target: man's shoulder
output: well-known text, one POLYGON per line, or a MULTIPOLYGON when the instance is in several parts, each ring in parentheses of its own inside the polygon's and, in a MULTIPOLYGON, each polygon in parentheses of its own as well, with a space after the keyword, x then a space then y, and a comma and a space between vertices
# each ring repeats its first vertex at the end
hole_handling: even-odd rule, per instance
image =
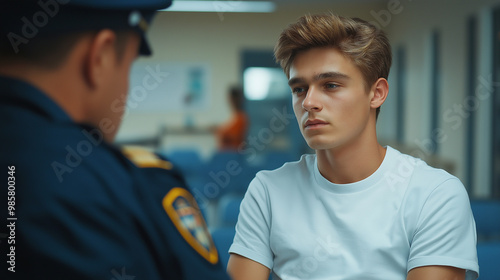
POLYGON ((291 188, 303 186, 313 175, 312 171, 315 165, 316 159, 316 155, 312 154, 301 155, 299 160, 284 163, 281 167, 273 170, 263 170, 258 172, 254 180, 256 183, 251 185, 261 185, 267 189, 271 188, 276 191, 285 190, 283 191, 289 192, 291 188))
POLYGON ((313 167, 316 159, 316 154, 305 154, 300 157, 300 159, 295 161, 286 162, 280 167, 273 170, 263 170, 258 172, 256 176, 265 177, 272 177, 277 178, 275 177, 285 176, 288 174, 294 174, 301 171, 305 171, 313 167))
POLYGON ((411 156, 403 154, 403 157, 413 161, 415 167, 414 171, 414 175, 411 179, 424 182, 442 182, 451 179, 458 179, 454 175, 450 174, 447 170, 430 165, 425 161, 419 158, 415 158, 411 156))
POLYGON ((409 183, 409 187, 420 191, 431 192, 437 187, 448 181, 458 186, 463 186, 459 179, 444 169, 435 167, 430 165, 425 161, 419 158, 394 150, 398 153, 397 160, 397 168, 393 171, 399 174, 408 175, 409 183))

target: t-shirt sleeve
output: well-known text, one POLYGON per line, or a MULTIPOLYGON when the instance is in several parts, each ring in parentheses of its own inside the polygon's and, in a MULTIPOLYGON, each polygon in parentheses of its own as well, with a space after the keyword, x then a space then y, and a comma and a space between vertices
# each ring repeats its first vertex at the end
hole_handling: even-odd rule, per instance
POLYGON ((270 231, 271 219, 269 199, 268 193, 257 176, 251 182, 240 207, 240 212, 238 217, 238 221, 236 225, 236 232, 233 243, 229 249, 229 253, 234 253, 250 259, 259 263, 271 269, 273 265, 273 255, 270 246, 270 231))
POLYGON ((466 190, 460 181, 454 177, 443 182, 432 191, 423 205, 418 220, 416 230, 410 245, 410 253, 407 268, 408 271, 417 267, 433 265, 451 266, 461 268, 466 270, 466 279, 477 279, 479 270, 477 258, 476 243, 476 233, 475 224, 466 190))

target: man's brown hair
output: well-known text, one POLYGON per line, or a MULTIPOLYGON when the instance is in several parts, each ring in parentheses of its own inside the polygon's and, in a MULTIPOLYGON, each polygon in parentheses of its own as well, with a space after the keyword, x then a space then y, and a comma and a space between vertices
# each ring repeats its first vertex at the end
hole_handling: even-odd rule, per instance
MULTIPOLYGON (((361 72, 364 78, 366 88, 369 89, 374 82, 381 78, 388 78, 390 68, 392 60, 391 48, 387 37, 383 31, 378 29, 370 23, 358 18, 348 18, 332 14, 326 14, 322 15, 307 15, 300 18, 297 22, 290 25, 282 32, 276 45, 274 51, 276 61, 280 64, 289 79, 290 68, 297 53, 313 48, 320 47, 333 47, 340 51, 342 54, 351 59, 361 72)), ((377 108, 377 117, 380 109, 381 108, 377 108)))

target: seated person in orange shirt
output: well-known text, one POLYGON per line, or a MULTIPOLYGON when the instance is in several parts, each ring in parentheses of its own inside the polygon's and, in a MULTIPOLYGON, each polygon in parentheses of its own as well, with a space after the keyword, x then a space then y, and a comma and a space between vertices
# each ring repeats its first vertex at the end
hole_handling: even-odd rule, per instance
POLYGON ((248 125, 248 121, 247 116, 243 109, 243 104, 244 98, 242 88, 234 86, 229 89, 229 100, 231 107, 232 115, 230 120, 226 123, 220 126, 215 129, 215 133, 217 140, 217 145, 219 150, 237 150, 240 145, 244 142, 246 136, 248 125))

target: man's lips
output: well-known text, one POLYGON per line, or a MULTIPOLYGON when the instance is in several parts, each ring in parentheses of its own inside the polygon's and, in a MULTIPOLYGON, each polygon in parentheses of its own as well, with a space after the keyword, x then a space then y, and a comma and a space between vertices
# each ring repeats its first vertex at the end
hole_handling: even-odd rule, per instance
POLYGON ((328 123, 322 120, 316 119, 312 120, 310 120, 306 121, 305 126, 306 129, 310 129, 319 128, 327 124, 329 124, 328 123))

